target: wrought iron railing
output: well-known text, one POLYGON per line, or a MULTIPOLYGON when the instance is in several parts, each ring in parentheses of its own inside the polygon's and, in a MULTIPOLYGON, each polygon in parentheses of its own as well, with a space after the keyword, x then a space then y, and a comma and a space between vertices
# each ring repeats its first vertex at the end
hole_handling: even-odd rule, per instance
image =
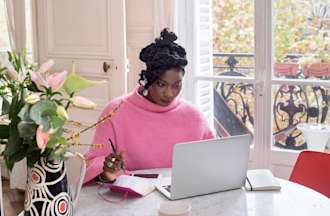
MULTIPOLYGON (((274 145, 281 148, 298 150, 306 148, 306 144, 301 132, 295 127, 298 123, 303 122, 326 123, 328 118, 328 114, 330 98, 330 88, 319 86, 315 87, 299 85, 283 85, 273 86, 273 119, 272 121, 274 141, 274 145)), ((216 86, 216 90, 221 97, 226 103, 233 113, 252 131, 254 123, 254 87, 250 84, 238 84, 219 82, 216 86)), ((237 66, 239 62, 238 58, 254 58, 254 54, 246 53, 226 53, 214 52, 214 59, 219 58, 227 58, 224 65, 214 64, 215 75, 224 76, 249 76, 253 75, 254 66, 237 66)), ((274 75, 286 78, 304 79, 309 78, 302 73, 302 67, 297 67, 297 73, 284 75, 284 73, 274 75)), ((286 57, 292 61, 289 62, 296 62, 302 55, 290 54, 286 57)), ((328 77, 321 76, 322 79, 328 79, 328 77)))

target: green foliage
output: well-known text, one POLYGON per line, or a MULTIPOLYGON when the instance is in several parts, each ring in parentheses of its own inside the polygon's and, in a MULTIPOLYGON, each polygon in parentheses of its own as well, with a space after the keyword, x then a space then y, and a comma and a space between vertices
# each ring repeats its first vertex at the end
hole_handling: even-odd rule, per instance
POLYGON ((9 126, 7 125, 0 125, 0 139, 8 139, 9 135, 9 126))
POLYGON ((51 124, 51 120, 53 116, 56 116, 56 110, 57 106, 56 103, 48 100, 42 100, 32 106, 30 113, 30 117, 36 124, 41 125, 43 126, 43 130, 46 131, 50 128, 51 124))
POLYGON ((67 140, 69 135, 64 133, 64 126, 68 117, 67 113, 73 93, 96 84, 73 73, 68 77, 63 77, 63 74, 51 76, 47 77, 47 73, 43 74, 36 74, 34 64, 29 64, 26 59, 26 52, 24 49, 21 53, 7 52, 7 58, 0 58, 0 103, 2 103, 1 116, 6 117, 6 121, 0 123, 0 143, 6 145, 3 154, 7 167, 11 170, 16 162, 26 158, 29 167, 33 167, 40 157, 45 157, 49 160, 62 160, 65 154, 73 143, 67 140), (64 89, 67 91, 54 91, 62 86, 54 86, 58 83, 62 83, 62 81, 66 83, 64 89), (41 82, 39 79, 31 80, 33 72, 44 80, 41 82), (40 83, 47 83, 46 87, 40 87, 40 83))
MULTIPOLYGON (((330 4, 330 0, 276 0, 274 3, 274 51, 276 62, 284 62, 289 60, 285 58, 287 54, 299 54, 306 57, 312 58, 311 62, 307 63, 320 62, 330 63, 330 17, 329 12, 330 4)), ((254 53, 254 0, 213 0, 213 48, 218 51, 232 53, 254 53)), ((240 64, 244 64, 253 65, 253 61, 244 59, 240 64)), ((225 59, 216 59, 216 64, 224 64, 225 59)))

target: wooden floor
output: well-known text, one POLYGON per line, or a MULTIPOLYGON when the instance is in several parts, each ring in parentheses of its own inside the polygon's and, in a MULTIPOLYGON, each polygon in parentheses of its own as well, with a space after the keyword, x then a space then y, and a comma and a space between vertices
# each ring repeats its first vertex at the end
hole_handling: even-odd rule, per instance
POLYGON ((24 206, 24 191, 12 190, 10 189, 8 180, 3 180, 2 183, 3 189, 3 193, 4 211, 4 215, 7 216, 15 216, 17 215, 23 210, 24 206))

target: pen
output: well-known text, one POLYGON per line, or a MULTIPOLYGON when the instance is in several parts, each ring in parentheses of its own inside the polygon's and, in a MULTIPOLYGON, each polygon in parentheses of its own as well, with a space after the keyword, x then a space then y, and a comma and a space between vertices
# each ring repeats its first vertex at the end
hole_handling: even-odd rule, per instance
POLYGON ((114 154, 117 154, 116 148, 115 147, 111 139, 112 138, 108 138, 108 140, 111 146, 112 150, 114 154))

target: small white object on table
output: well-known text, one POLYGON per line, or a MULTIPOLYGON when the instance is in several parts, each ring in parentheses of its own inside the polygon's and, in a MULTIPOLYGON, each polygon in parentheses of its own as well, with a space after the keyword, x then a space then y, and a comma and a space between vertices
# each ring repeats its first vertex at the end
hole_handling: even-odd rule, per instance
MULTIPOLYGON (((278 179, 282 187, 281 191, 263 191, 251 192, 240 189, 200 196, 180 200, 189 203, 192 207, 192 216, 226 216, 228 215, 243 216, 249 215, 254 216, 266 216, 270 215, 283 216, 291 215, 308 216, 312 215, 323 216, 329 216, 330 208, 330 199, 319 193, 301 185, 282 179, 278 179)), ((85 186, 81 191, 80 196, 74 212, 74 216, 83 216, 96 215, 101 216, 105 215, 126 216, 156 216, 159 207, 161 203, 168 201, 163 195, 156 191, 142 198, 130 198, 118 203, 110 203, 101 199, 98 194, 98 187, 95 185, 85 186)), ((170 175, 170 169, 156 169, 140 171, 137 173, 160 173, 165 177, 170 175)), ((111 198, 113 196, 110 191, 107 195, 111 198)))
POLYGON ((301 123, 297 125, 297 129, 299 129, 303 134, 305 138, 307 144, 307 148, 310 150, 320 151, 324 151, 328 141, 330 137, 330 126, 317 123, 301 123))

